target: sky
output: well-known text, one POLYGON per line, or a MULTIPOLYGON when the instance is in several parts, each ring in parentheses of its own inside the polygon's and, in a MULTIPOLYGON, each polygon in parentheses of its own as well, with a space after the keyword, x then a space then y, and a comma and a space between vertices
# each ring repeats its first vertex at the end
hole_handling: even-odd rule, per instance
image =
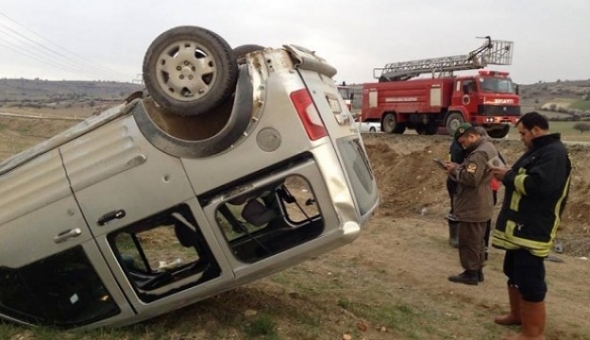
POLYGON ((207 1, 151 0, 0 0, 0 78, 17 78, 57 80, 106 80, 132 82, 140 79, 143 57, 148 47, 157 36, 171 28, 186 25, 199 26, 217 33, 233 47, 247 43, 278 48, 285 44, 296 44, 315 51, 337 69, 336 81, 350 83, 373 82, 374 69, 394 62, 465 54, 483 44, 477 37, 490 36, 494 39, 514 41, 513 62, 511 66, 494 66, 489 68, 510 72, 512 80, 520 85, 545 81, 590 79, 590 41, 590 0, 479 0, 300 0, 296 1, 224 0, 207 1))

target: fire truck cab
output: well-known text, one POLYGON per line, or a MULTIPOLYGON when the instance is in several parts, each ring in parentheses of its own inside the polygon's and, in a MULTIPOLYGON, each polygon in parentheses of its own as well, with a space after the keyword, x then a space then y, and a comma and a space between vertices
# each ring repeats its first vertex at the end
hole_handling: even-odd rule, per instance
POLYGON ((501 138, 507 135, 509 130, 510 124, 514 123, 520 115, 520 104, 517 85, 513 83, 509 76, 509 72, 504 72, 484 70, 480 70, 476 76, 470 77, 458 77, 454 82, 454 87, 449 111, 454 112, 461 112, 463 117, 470 117, 469 122, 473 124, 484 126, 491 137, 497 138, 501 138))

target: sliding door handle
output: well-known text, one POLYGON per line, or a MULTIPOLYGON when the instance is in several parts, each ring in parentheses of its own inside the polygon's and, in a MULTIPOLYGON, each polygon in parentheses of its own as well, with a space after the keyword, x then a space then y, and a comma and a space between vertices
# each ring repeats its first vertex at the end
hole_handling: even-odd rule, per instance
POLYGON ((61 243, 67 240, 67 239, 80 236, 82 232, 80 228, 77 228, 68 230, 65 231, 60 233, 56 236, 54 238, 54 242, 57 243, 61 243))

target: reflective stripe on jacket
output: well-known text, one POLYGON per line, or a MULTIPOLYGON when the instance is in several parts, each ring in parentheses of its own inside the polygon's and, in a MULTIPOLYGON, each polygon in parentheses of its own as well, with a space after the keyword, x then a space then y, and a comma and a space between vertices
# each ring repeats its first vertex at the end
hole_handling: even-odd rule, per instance
POLYGON ((492 245, 504 249, 516 249, 523 248, 527 249, 536 256, 547 256, 560 223, 560 218, 565 207, 569 188, 572 165, 567 150, 561 141, 559 134, 550 134, 533 139, 533 147, 520 158, 506 174, 502 182, 505 187, 505 196, 492 238, 492 245))

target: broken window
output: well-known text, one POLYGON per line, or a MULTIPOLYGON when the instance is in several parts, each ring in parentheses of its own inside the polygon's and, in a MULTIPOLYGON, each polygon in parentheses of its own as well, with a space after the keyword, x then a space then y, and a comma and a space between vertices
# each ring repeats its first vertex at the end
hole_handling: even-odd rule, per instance
POLYGON ((62 327, 85 325, 118 314, 120 310, 104 286, 81 246, 78 246, 55 255, 43 259, 21 268, 14 269, 5 267, 0 268, 0 313, 28 322, 62 327))
POLYGON ((231 199, 217 208, 216 219, 234 255, 242 261, 251 263, 296 246, 316 237, 322 233, 324 227, 324 223, 312 189, 307 180, 301 176, 291 175, 283 180, 251 191, 247 193, 231 199))
POLYGON ((212 279, 220 275, 220 269, 211 252, 188 206, 181 205, 164 212, 133 224, 121 230, 109 235, 109 241, 130 281, 144 302, 148 302, 212 279))

